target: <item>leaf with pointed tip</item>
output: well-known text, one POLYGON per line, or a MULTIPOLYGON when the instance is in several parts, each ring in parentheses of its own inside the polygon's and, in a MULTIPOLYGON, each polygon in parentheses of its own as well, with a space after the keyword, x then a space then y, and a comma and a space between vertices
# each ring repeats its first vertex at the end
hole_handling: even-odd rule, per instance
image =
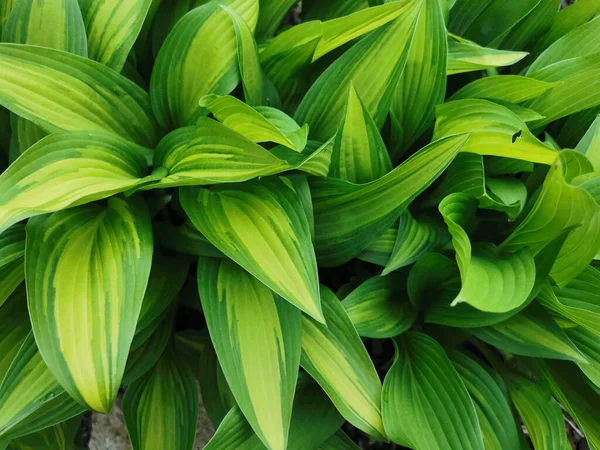
POLYGON ((300 198, 288 179, 274 177, 255 182, 250 182, 229 187, 219 186, 211 190, 200 188, 183 188, 180 194, 182 206, 193 224, 212 244, 278 294, 319 321, 323 320, 320 306, 317 268, 308 220, 300 198))
POLYGON ((329 172, 329 176, 343 179, 356 184, 367 183, 379 179, 392 169, 392 163, 378 128, 360 98, 352 82, 351 81, 346 106, 339 129, 335 137, 329 172))
POLYGON ((407 282, 407 291, 410 301, 419 310, 430 307, 433 299, 440 298, 450 303, 456 296, 460 288, 460 281, 458 268, 456 263, 440 253, 428 253, 418 260, 410 270, 407 282))
POLYGON ((556 86, 558 84, 537 80, 529 77, 514 75, 498 75, 478 79, 470 83, 451 96, 450 101, 472 98, 495 100, 513 103, 520 103, 537 97, 556 86))
POLYGON ((443 172, 469 139, 469 135, 463 134, 442 139, 434 142, 419 151, 406 161, 383 177, 368 184, 358 185, 342 180, 330 178, 318 178, 310 181, 315 219, 315 247, 320 263, 324 266, 334 266, 342 264, 356 256, 374 242, 392 225, 411 202, 443 172))
POLYGON ((0 307, 4 303, 23 281, 25 276, 24 271, 25 235, 25 229, 23 224, 15 224, 0 235, 0 307))
POLYGON ((563 329, 564 332, 577 348, 584 356, 587 362, 579 362, 577 363, 582 372, 587 376, 587 378, 600 388, 600 335, 596 334, 581 326, 566 328, 563 329))
POLYGON ((396 352, 394 362, 385 379, 382 396, 384 426, 386 431, 394 442, 420 450, 461 450, 472 449, 483 450, 484 446, 475 407, 463 382, 440 344, 430 337, 422 333, 408 332, 394 341, 396 352), (418 428, 413 423, 419 423, 418 428))
POLYGON ((596 171, 600 171, 600 115, 598 115, 575 149, 577 151, 584 154, 593 166, 596 171))
POLYGON ((27 224, 25 267, 30 316, 41 354, 63 388, 81 404, 97 411, 108 412, 117 395, 139 315, 150 270, 152 255, 152 239, 150 217, 144 200, 133 197, 127 200, 112 196, 105 206, 91 204, 32 219, 27 224))
POLYGON ((301 127, 290 117, 277 109, 265 106, 257 106, 253 107, 231 96, 220 96, 212 94, 200 99, 200 105, 206 108, 213 114, 215 118, 228 127, 255 143, 268 142, 278 143, 301 153, 307 144, 308 125, 301 127))
POLYGON ((578 177, 593 175, 593 166, 582 153, 566 150, 561 152, 545 178, 542 189, 531 210, 511 235, 501 244, 501 248, 512 252, 528 247, 535 255, 544 244, 558 236, 563 230, 573 227, 577 227, 568 237, 552 269, 551 276, 559 286, 564 286, 581 272, 592 260, 600 249, 600 205, 589 192, 577 183, 578 177))
POLYGON ((217 428, 214 435, 204 448, 204 450, 223 450, 227 449, 246 450, 263 450, 264 448, 260 440, 244 416, 241 410, 237 405, 231 408, 217 428))
POLYGON ((220 5, 226 6, 239 14, 252 30, 255 28, 258 14, 258 0, 221 0, 212 1, 190 11, 180 19, 169 34, 158 54, 151 77, 150 90, 153 110, 158 120, 165 128, 173 129, 191 124, 204 113, 197 103, 204 96, 212 93, 219 94, 229 94, 239 82, 239 76, 236 37, 234 26, 228 14, 220 5))
POLYGON ((188 219, 181 225, 176 227, 169 224, 161 223, 154 226, 154 231, 160 242, 167 249, 180 253, 197 256, 218 257, 225 256, 199 232, 188 219))
POLYGON ((75 131, 86 130, 108 131, 132 141, 144 145, 152 146, 157 140, 157 129, 150 107, 150 99, 142 89, 121 75, 94 61, 72 54, 48 48, 2 43, 0 47, 0 64, 5 68, 0 75, 0 103, 15 113, 35 123, 47 131, 54 132, 61 130, 75 131))
POLYGON ((527 56, 527 53, 494 49, 480 46, 472 42, 463 39, 457 40, 455 36, 450 36, 448 43, 448 58, 447 75, 451 75, 463 73, 483 70, 496 67, 503 67, 512 65, 518 62, 527 56))
POLYGON ((88 54, 89 58, 97 61, 116 71, 120 72, 135 41, 141 29, 151 4, 153 0, 79 0, 87 32, 88 48, 88 54))
POLYGON ((452 244, 456 253, 456 259, 460 270, 462 285, 459 293, 452 303, 454 305, 464 302, 482 311, 501 313, 509 311, 522 305, 527 299, 534 286, 535 278, 535 263, 532 253, 527 247, 510 254, 503 254, 491 243, 473 248, 469 238, 464 228, 474 215, 477 204, 476 200, 464 194, 458 193, 447 196, 439 205, 439 209, 447 225, 452 238, 452 244))
POLYGON ((42 448, 45 450, 75 450, 75 440, 83 418, 79 415, 59 424, 16 438, 11 441, 11 449, 16 450, 33 450, 42 448))
POLYGON ((285 449, 287 441, 301 350, 301 312, 277 296, 263 284, 243 269, 229 260, 201 258, 198 264, 198 287, 211 338, 225 375, 239 406, 257 434, 269 449, 285 449))
POLYGON ((256 39, 265 40, 273 36, 283 21, 289 10, 296 4, 296 0, 261 0, 258 21, 256 27, 256 39))
POLYGON ((0 328, 0 382, 2 381, 21 345, 29 333, 31 329, 27 307, 26 293, 23 285, 22 287, 14 291, 10 297, 0 306, 0 321, 11 326, 4 326, 0 328))
POLYGON ((302 350, 301 365, 321 386, 343 416, 355 426, 370 435, 380 439, 385 439, 385 433, 381 419, 381 383, 371 360, 355 328, 339 300, 328 288, 321 286, 321 299, 326 326, 307 316, 302 316, 302 350))
POLYGON ((193 450, 196 426, 198 417, 198 391, 192 372, 185 362, 166 352, 148 374, 129 385, 123 399, 123 413, 132 444, 133 450, 193 450))
POLYGON ((396 242, 399 229, 397 222, 380 235, 378 239, 372 243, 355 258, 385 267, 390 258, 396 242))
POLYGON ((399 277, 392 275, 375 277, 364 282, 345 297, 342 304, 360 336, 374 338, 387 338, 396 336, 406 331, 415 321, 417 312, 404 293, 404 281, 399 277))

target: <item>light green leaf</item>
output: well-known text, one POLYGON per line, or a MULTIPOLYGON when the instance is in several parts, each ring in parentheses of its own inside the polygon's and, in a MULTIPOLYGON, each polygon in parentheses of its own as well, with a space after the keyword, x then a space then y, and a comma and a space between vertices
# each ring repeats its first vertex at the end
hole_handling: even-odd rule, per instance
POLYGON ((4 172, 0 176, 0 231, 4 231, 13 224, 26 218, 105 198, 133 187, 140 183, 146 172, 148 165, 146 159, 147 150, 116 136, 103 132, 82 132, 56 133, 41 140, 29 149, 4 172))
POLYGON ((573 151, 565 150, 560 152, 556 161, 552 166, 545 179, 541 192, 531 210, 511 235, 502 243, 501 248, 510 251, 516 251, 528 247, 535 255, 544 244, 558 236, 563 230, 573 227, 577 227, 568 237, 551 271, 551 276, 559 286, 564 286, 584 269, 600 250, 600 206, 588 191, 577 184, 577 177, 593 173, 593 168, 584 155, 573 151))
POLYGON ((8 17, 10 13, 17 1, 18 0, 5 0, 7 1, 0 2, 0 36, 4 28, 8 17))
POLYGON ((531 133, 524 121, 509 109, 501 105, 486 100, 476 99, 466 99, 446 103, 436 108, 437 118, 434 135, 434 139, 459 133, 470 132, 472 137, 461 151, 493 156, 499 156, 550 165, 556 160, 557 153, 546 146, 531 133))
POLYGON ((253 431, 241 410, 238 406, 234 406, 229 411, 217 428, 215 433, 211 439, 204 448, 204 450, 223 450, 227 449, 246 450, 263 450, 264 447, 258 437, 253 431))
POLYGON ((33 45, 47 47, 65 51, 87 57, 87 44, 85 27, 77 0, 17 0, 13 9, 6 23, 2 36, 4 42, 33 45))
POLYGON ((142 199, 134 197, 127 201, 117 197, 111 197, 106 207, 96 204, 87 205, 32 219, 28 222, 25 267, 30 316, 41 354, 63 388, 80 403, 100 412, 109 412, 117 394, 134 334, 151 266, 152 242, 150 218, 147 208, 142 199))
POLYGON ((35 123, 47 131, 54 132, 61 130, 75 131, 82 130, 96 130, 112 132, 132 141, 145 145, 152 146, 157 140, 156 125, 150 109, 150 101, 148 95, 140 88, 132 82, 101 64, 79 56, 53 49, 2 43, 0 47, 0 64, 4 69, 0 74, 0 104, 17 114, 35 123))
MULTIPOLYGON (((404 69, 412 40, 419 11, 423 0, 394 2, 390 4, 399 8, 400 14, 397 19, 383 26, 360 41, 328 67, 312 86, 300 104, 294 118, 301 123, 307 122, 310 126, 312 138, 324 141, 332 137, 342 116, 350 83, 353 83, 361 99, 377 126, 381 127, 388 113, 392 99, 392 94, 404 69)), ((322 39, 318 45, 325 48, 330 44, 322 39)), ((318 46, 315 55, 319 54, 318 46)))
MULTIPOLYGON (((24 226, 20 224, 15 224, 4 232, 0 237, 0 307, 24 280, 24 273, 25 231, 24 226)), ((1 371, 0 373, 0 381, 1 379, 1 371)))
POLYGON ((97 61, 116 71, 120 72, 135 41, 139 34, 151 4, 153 0, 79 0, 88 38, 88 52, 89 58, 97 61))
POLYGON ((499 100, 512 103, 520 103, 537 97, 556 86, 558 83, 550 83, 523 76, 513 75, 498 75, 478 79, 466 85, 453 95, 450 99, 452 101, 471 98, 487 99, 492 100, 499 100))
POLYGON ((198 415, 198 393, 196 383, 192 373, 186 363, 167 352, 161 358, 153 369, 147 375, 128 386, 123 401, 123 413, 132 444, 133 450, 192 450, 194 445, 196 427, 198 415))
POLYGON ((226 377, 239 406, 257 434, 269 449, 285 449, 287 441, 301 350, 301 312, 277 296, 263 284, 240 267, 228 260, 201 258, 198 264, 198 287, 204 313, 215 349, 226 377))
POLYGON ((400 80, 394 92, 390 112, 392 128, 392 139, 395 144, 394 153, 397 154, 406 150, 434 121, 436 105, 443 102, 446 89, 446 76, 448 60, 448 48, 446 28, 442 5, 447 0, 423 0, 421 9, 405 67, 400 80))
POLYGON ((196 227, 212 244, 278 294, 319 321, 323 321, 320 304, 317 268, 308 220, 300 197, 285 178, 270 178, 255 182, 250 182, 232 187, 220 186, 211 190, 200 188, 186 188, 181 190, 181 203, 189 218, 196 227))
POLYGON ((439 204, 439 209, 447 225, 452 238, 452 244, 456 253, 456 258, 460 271, 462 283, 461 290, 451 304, 467 303, 479 310, 500 313, 509 311, 518 307, 526 301, 534 286, 536 269, 533 256, 529 248, 523 248, 514 253, 502 255, 492 243, 473 247, 464 228, 472 220, 477 204, 476 200, 464 194, 457 193, 449 195, 439 204))
POLYGON ((473 42, 462 39, 458 40, 455 36, 450 36, 448 43, 448 58, 447 75, 451 75, 468 72, 478 71, 496 67, 503 67, 512 65, 518 62, 527 56, 528 53, 493 49, 493 48, 481 47, 473 42))
POLYGON ((474 403, 483 439, 485 450, 492 450, 519 449, 519 438, 514 417, 506 397, 496 381, 486 368, 482 367, 475 358, 454 350, 448 354, 453 365, 467 389, 474 403))
POLYGON ((379 179, 392 169, 392 164, 384 142, 376 125, 358 95, 352 81, 348 93, 346 106, 339 129, 335 137, 329 172, 329 176, 343 179, 357 184, 366 183, 379 179))
POLYGON ((218 0, 209 2, 185 14, 177 23, 163 44, 157 57, 152 74, 150 89, 153 110, 159 122, 165 127, 171 129, 191 124, 203 113, 198 104, 199 100, 207 94, 229 94, 239 82, 239 76, 236 37, 234 26, 228 14, 221 6, 225 6, 237 12, 252 30, 255 28, 258 14, 258 0, 218 0))
POLYGON ((351 321, 338 299, 328 288, 321 286, 321 299, 326 326, 307 316, 302 317, 302 352, 301 365, 321 386, 346 420, 369 435, 382 439, 386 437, 381 418, 381 383, 372 362, 351 321))
POLYGON ((587 377, 591 381, 598 387, 600 387, 600 335, 596 334, 581 326, 564 328, 563 331, 587 360, 587 362, 581 362, 577 365, 587 377))
POLYGON ((390 276, 375 277, 367 280, 345 297, 342 304, 357 331, 362 337, 379 338, 385 338, 397 336, 410 328, 417 316, 416 310, 405 295, 405 282, 397 276, 389 275, 390 276))
POLYGON ((359 254, 382 235, 393 224, 414 198, 433 182, 446 168, 469 139, 469 135, 458 135, 436 141, 421 150, 385 176, 368 184, 358 185, 332 178, 318 178, 310 181, 315 218, 315 246, 320 263, 324 266, 333 266, 343 264, 359 254))
POLYGON ((200 99, 200 105, 206 108, 213 114, 215 118, 228 127, 255 143, 264 142, 276 142, 300 153, 306 145, 309 126, 305 125, 301 128, 294 120, 284 113, 274 108, 263 106, 252 107, 232 96, 218 96, 213 94, 200 99))
POLYGON ((419 450, 459 450, 474 449, 483 450, 484 446, 474 404, 464 384, 440 344, 425 334, 409 332, 394 341, 396 352, 394 363, 385 378, 382 396, 384 427, 393 442, 419 450))
POLYGON ((600 171, 600 115, 598 115, 575 149, 577 151, 584 154, 590 162, 596 171, 600 171))
POLYGON ((0 400, 3 406, 0 412, 0 437, 10 439, 22 435, 32 433, 48 426, 64 421, 81 413, 84 409, 68 396, 61 387, 43 360, 37 348, 33 333, 30 332, 15 356, 0 386, 0 400), (44 411, 44 416, 37 415, 43 421, 32 420, 39 411, 44 411), (56 410, 55 406, 61 406, 60 410, 56 410), (25 427, 23 421, 27 422, 25 427))
POLYGON ((547 312, 537 304, 533 304, 524 310, 503 322, 487 327, 474 328, 470 331, 477 337, 487 343, 507 352, 518 355, 552 359, 565 359, 580 363, 586 363, 586 358, 570 340, 547 312))
POLYGON ((18 351, 31 329, 27 307, 26 293, 23 285, 22 287, 13 292, 13 293, 0 307, 0 322, 11 325, 0 327, 0 383, 1 383, 13 360, 18 351))
POLYGON ((296 4, 296 0, 261 0, 258 21, 256 27, 256 35, 257 39, 264 40, 273 36, 283 21, 289 10, 296 4))

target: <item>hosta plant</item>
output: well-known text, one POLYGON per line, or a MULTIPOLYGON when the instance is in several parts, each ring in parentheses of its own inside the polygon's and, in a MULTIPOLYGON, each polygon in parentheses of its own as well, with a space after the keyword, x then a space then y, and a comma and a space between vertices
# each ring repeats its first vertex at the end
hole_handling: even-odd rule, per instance
POLYGON ((206 450, 331 450, 411 448, 421 450, 566 450, 572 434, 584 436, 591 450, 600 448, 600 1, 580 0, 562 10, 560 0, 303 0, 109 0, 2 0, 0 7, 0 158, 0 449, 81 449, 80 422, 84 412, 109 413, 119 397, 134 450, 192 450, 200 396, 216 431, 206 450))

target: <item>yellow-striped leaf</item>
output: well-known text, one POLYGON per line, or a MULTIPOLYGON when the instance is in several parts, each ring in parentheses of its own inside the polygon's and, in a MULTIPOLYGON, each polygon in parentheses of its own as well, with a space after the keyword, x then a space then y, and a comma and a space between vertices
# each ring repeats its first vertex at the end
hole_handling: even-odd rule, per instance
POLYGON ((0 2, 0 37, 2 33, 9 15, 15 4, 16 4, 17 0, 5 0, 7 1, 0 2))
POLYGON ((133 450, 192 450, 194 446, 195 434, 198 415, 198 391, 192 372, 185 362, 166 352, 150 372, 145 376, 128 386, 123 401, 123 413, 132 444, 133 450))
POLYGON ((478 79, 470 83, 462 88, 451 97, 451 101, 472 98, 499 100, 514 103, 520 103, 537 97, 556 86, 556 83, 551 83, 534 79, 529 77, 514 75, 498 75, 478 79))
POLYGON ((335 138, 329 171, 329 176, 343 179, 355 183, 367 183, 379 179, 392 169, 392 164, 384 142, 376 125, 358 95, 353 83, 351 81, 347 98, 347 102, 340 126, 335 138))
POLYGON ((0 65, 4 68, 0 73, 0 104, 21 116, 32 121, 47 131, 54 132, 61 130, 75 131, 80 130, 93 130, 110 131, 132 141, 145 145, 153 145, 157 139, 156 125, 150 109, 150 101, 148 95, 134 83, 101 64, 79 56, 53 49, 2 43, 0 47, 0 65))
POLYGON ((345 297, 342 304, 360 336, 374 338, 387 338, 397 336, 410 328, 417 316, 417 311, 405 295, 405 282, 399 277, 390 274, 390 276, 374 277, 364 282, 345 297))
POLYGON ((198 287, 204 313, 212 340, 224 373, 241 410, 261 440, 271 449, 285 450, 287 441, 301 350, 301 312, 280 298, 262 283, 230 260, 201 258, 198 264, 198 287))
POLYGON ((489 68, 509 66, 518 62, 527 56, 526 52, 499 50, 494 48, 482 47, 473 42, 449 34, 448 47, 448 58, 447 75, 484 70, 489 68))
POLYGON ((100 412, 109 412, 117 394, 134 334, 150 270, 152 255, 152 238, 149 212, 142 199, 133 197, 126 201, 118 197, 111 197, 106 207, 96 204, 85 205, 46 216, 31 219, 27 225, 27 241, 25 261, 28 301, 32 324, 41 354, 63 388, 81 404, 100 412))
POLYGON ((406 333, 394 342, 396 349, 395 361, 385 378, 382 396, 384 425, 386 431, 394 442, 419 450, 462 450, 471 449, 484 450, 484 445, 474 404, 463 382, 440 344, 430 337, 421 333, 406 333))
POLYGON ((401 165, 383 177, 368 184, 358 185, 334 178, 317 178, 310 181, 315 217, 315 247, 320 263, 325 266, 333 266, 343 264, 359 254, 382 235, 393 224, 414 198, 426 188, 443 172, 469 139, 467 134, 442 139, 434 142, 416 153, 401 165))
POLYGON ((0 307, 24 280, 24 264, 25 242, 25 230, 23 225, 19 224, 15 224, 4 232, 0 237, 0 307))
POLYGON ((11 450, 34 450, 43 448, 45 450, 71 450, 75 444, 76 437, 80 428, 82 419, 81 415, 72 418, 67 421, 24 436, 21 436, 11 441, 11 450))
POLYGON ((237 65, 236 36, 234 26, 228 14, 221 6, 225 6, 238 13, 253 31, 255 27, 258 15, 258 0, 215 0, 192 10, 179 20, 163 44, 157 58, 152 74, 150 91, 153 109, 159 122, 164 126, 171 129, 191 124, 202 112, 197 102, 204 96, 212 93, 219 94, 229 94, 239 82, 239 71, 237 65))
POLYGON ((381 383, 367 352, 355 328, 339 300, 328 288, 321 286, 321 300, 327 327, 307 316, 302 316, 302 350, 301 365, 322 387, 345 419, 368 434, 380 439, 386 438, 381 417, 381 383))
POLYGON ((182 206, 194 225, 212 244, 278 294, 319 321, 323 321, 320 304, 317 268, 308 220, 301 199, 291 183, 284 178, 270 178, 255 182, 250 182, 232 187, 219 186, 211 190, 203 188, 183 188, 180 194, 182 206))
POLYGON ((68 132, 56 133, 43 139, 28 150, 0 175, 0 232, 17 222, 26 218, 105 198, 136 186, 145 175, 148 165, 146 158, 147 150, 123 139, 105 132, 68 132))
POLYGON ((199 104, 208 109, 214 116, 218 120, 226 126, 256 143, 267 142, 275 142, 301 153, 307 143, 308 125, 301 127, 288 115, 277 109, 266 106, 251 106, 231 96, 220 96, 212 94, 201 99, 199 104))
POLYGON ((120 72, 135 41, 141 29, 151 4, 153 0, 79 0, 87 33, 89 58, 97 61, 116 71, 120 72))

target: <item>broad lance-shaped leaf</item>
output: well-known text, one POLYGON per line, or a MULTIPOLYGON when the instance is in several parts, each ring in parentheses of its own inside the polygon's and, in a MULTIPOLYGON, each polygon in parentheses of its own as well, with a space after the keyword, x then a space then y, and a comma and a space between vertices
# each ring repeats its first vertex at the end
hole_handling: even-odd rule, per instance
POLYGON ((180 201, 189 218, 196 227, 212 244, 278 294, 319 321, 323 321, 319 298, 319 290, 317 268, 308 220, 301 199, 289 180, 274 177, 231 187, 219 186, 211 190, 200 188, 185 188, 180 190, 180 201))
MULTIPOLYGON (((0 305, 1 307, 4 303, 21 283, 24 279, 25 228, 23 224, 15 224, 0 235, 0 305)), ((0 381, 2 379, 0 371, 0 381)))
POLYGON ((32 219, 28 222, 25 267, 30 316, 41 354, 62 387, 81 404, 97 411, 108 412, 116 397, 123 374, 149 276, 152 256, 152 238, 150 218, 146 205, 141 198, 132 197, 127 201, 119 197, 111 197, 106 206, 91 204, 32 219))
POLYGON ((368 434, 380 439, 386 438, 381 417, 381 383, 371 360, 353 324, 336 296, 327 288, 321 285, 321 300, 327 327, 307 316, 302 316, 302 350, 301 365, 320 385, 347 421, 368 434))
POLYGON ((518 62, 527 56, 527 52, 519 52, 502 50, 498 50, 494 48, 483 47, 475 43, 453 35, 449 35, 448 44, 448 58, 447 75, 484 70, 489 68, 509 66, 518 62))
POLYGON ((582 153, 567 150, 561 152, 545 178, 541 192, 532 208, 516 229, 500 246, 507 251, 515 251, 528 247, 535 255, 545 243, 555 238, 565 229, 576 227, 569 235, 551 271, 551 276, 559 286, 565 286, 588 265, 600 250, 600 205, 587 190, 578 185, 578 180, 582 177, 595 176, 593 166, 582 153))
POLYGON ((457 193, 449 195, 439 204, 439 210, 442 215, 452 237, 452 244, 456 253, 456 258, 460 271, 462 284, 461 289, 452 305, 465 302, 482 311, 501 313, 517 308, 525 302, 533 288, 535 280, 535 263, 532 253, 527 247, 510 254, 501 254, 493 244, 478 245, 474 249, 464 228, 473 218, 477 204, 476 200, 464 194, 457 193))
POLYGON ((332 178, 318 178, 310 181, 315 219, 315 247, 320 263, 325 266, 333 266, 345 263, 365 249, 392 225, 415 197, 431 184, 446 168, 469 139, 469 135, 463 134, 442 139, 432 143, 418 152, 398 167, 380 179, 367 184, 359 185, 332 178))
POLYGON ((101 199, 129 189, 140 183, 146 174, 148 164, 146 158, 147 150, 123 139, 105 132, 82 132, 56 133, 43 139, 30 148, 5 171, 0 176, 0 233, 18 221, 34 216, 101 199))
POLYGON ((417 311, 404 294, 405 282, 400 277, 393 275, 382 277, 374 277, 364 282, 345 297, 342 304, 357 331, 363 337, 380 338, 395 337, 411 327, 417 316, 417 311))
POLYGON ((221 259, 201 258, 198 264, 198 288, 209 331, 225 376, 240 408, 263 443, 270 449, 286 449, 301 350, 301 312, 289 303, 280 298, 262 283, 232 261, 221 259))
POLYGON ((61 387, 43 360, 37 348, 33 333, 30 332, 19 349, 0 385, 0 400, 3 406, 0 412, 0 439, 8 439, 33 432, 68 419, 83 412, 84 408, 69 397, 61 387))
POLYGON ((89 58, 97 61, 116 71, 120 72, 141 29, 151 4, 153 0, 79 0, 87 32, 88 52, 89 58))
POLYGON ((485 342, 507 352, 518 355, 552 359, 563 359, 586 364, 586 358, 555 322, 545 309, 536 304, 532 304, 526 309, 503 322, 487 327, 475 328, 471 330, 474 335, 485 342))
POLYGON ((587 377, 593 383, 600 389, 600 335, 596 334, 580 326, 566 328, 563 330, 579 351, 583 354, 587 361, 578 363, 579 368, 587 377))
POLYGON ((490 101, 478 99, 466 99, 446 103, 437 107, 436 111, 437 117, 434 135, 434 139, 459 133, 472 132, 471 138, 462 150, 466 152, 510 158, 550 165, 556 160, 557 153, 546 146, 533 135, 522 120, 508 108, 490 101))
POLYGON ((450 99, 452 101, 471 98, 475 98, 493 100, 498 100, 513 103, 520 103, 537 97, 556 86, 558 84, 538 80, 528 77, 516 75, 498 75, 478 79, 466 85, 453 95, 450 99))
POLYGON ((301 127, 290 117, 277 109, 266 106, 256 106, 252 107, 232 96, 220 96, 212 94, 201 99, 199 104, 209 110, 215 118, 228 127, 255 143, 268 142, 278 143, 301 153, 307 143, 308 125, 301 127))
POLYGON ((412 40, 417 19, 423 0, 408 2, 399 2, 407 7, 396 19, 380 28, 359 42, 329 66, 312 86, 300 104, 294 117, 297 122, 309 124, 312 138, 324 141, 332 137, 342 116, 347 92, 352 82, 378 128, 382 125, 388 113, 392 99, 392 94, 404 69, 412 40))
POLYGON ((258 20, 256 28, 256 37, 261 40, 265 40, 273 36, 283 21, 286 15, 296 2, 293 0, 262 0, 260 4, 260 8, 258 20))
POLYGON ((50 134, 29 120, 11 113, 11 127, 12 131, 9 152, 9 163, 13 162, 28 149, 40 140, 50 134))
POLYGON ((226 6, 239 14, 252 30, 255 28, 258 14, 258 0, 219 0, 209 2, 189 12, 179 20, 160 49, 151 77, 150 93, 152 100, 152 106, 158 120, 164 127, 172 129, 191 124, 202 112, 197 102, 204 96, 213 93, 222 95, 230 93, 239 83, 239 71, 237 65, 237 53, 236 36, 234 26, 228 14, 220 5, 226 6))
POLYGON ((446 88, 446 75, 448 60, 448 49, 447 36, 443 11, 443 4, 448 0, 423 0, 421 10, 404 71, 395 91, 390 110, 390 115, 392 127, 392 136, 395 146, 393 150, 395 155, 407 149, 433 122, 435 115, 435 106, 443 102, 446 88))
POLYGON ((48 450, 68 450, 72 449, 79 431, 82 419, 81 414, 66 421, 25 436, 21 436, 12 440, 10 449, 15 450, 29 450, 41 448, 48 450))
POLYGON ((352 81, 348 93, 346 106, 339 129, 335 137, 329 172, 329 176, 343 179, 353 183, 367 183, 379 179, 392 169, 392 164, 384 142, 376 125, 358 95, 352 81))
MULTIPOLYGON (((395 244, 399 230, 397 222, 395 223, 382 234, 381 234, 377 240, 372 243, 363 251, 357 256, 358 259, 382 266, 385 266, 389 260, 395 245, 395 244)), ((406 210, 405 212, 401 214, 406 214, 406 210)))
POLYGON ((28 314, 25 288, 22 285, 19 289, 15 290, 12 294, 0 307, 0 321, 11 326, 5 326, 0 328, 0 382, 4 377, 23 342, 31 330, 28 314))
POLYGON ((88 130, 108 131, 140 144, 151 146, 156 142, 158 134, 150 106, 150 100, 147 94, 133 82, 99 63, 69 53, 47 48, 1 43, 0 48, 0 65, 4 68, 0 73, 0 104, 17 114, 35 123, 49 132, 88 130))
POLYGON ((409 332, 394 341, 396 352, 394 363, 385 378, 382 396, 383 420, 386 432, 394 442, 419 450, 459 450, 474 449, 483 450, 484 446, 474 404, 463 382, 440 344, 425 334, 409 332))
POLYGON ((192 372, 185 361, 179 359, 167 351, 149 373, 128 386, 123 401, 123 413, 132 444, 133 450, 192 450, 194 446, 195 434, 198 415, 198 393, 196 383, 192 372))
POLYGON ((577 151, 584 154, 591 163, 596 171, 600 171, 600 115, 598 115, 584 136, 578 144, 575 149, 577 151))
POLYGON ((225 256, 199 232, 189 220, 188 220, 181 225, 176 227, 170 224, 162 223, 154 225, 154 234, 165 248, 180 253, 197 256, 218 257, 225 256))
POLYGON ((458 351, 453 351, 448 354, 453 365, 467 389, 473 401, 476 410, 484 444, 485 450, 503 450, 511 448, 519 449, 519 438, 514 417, 506 397, 495 379, 475 358, 458 351))

